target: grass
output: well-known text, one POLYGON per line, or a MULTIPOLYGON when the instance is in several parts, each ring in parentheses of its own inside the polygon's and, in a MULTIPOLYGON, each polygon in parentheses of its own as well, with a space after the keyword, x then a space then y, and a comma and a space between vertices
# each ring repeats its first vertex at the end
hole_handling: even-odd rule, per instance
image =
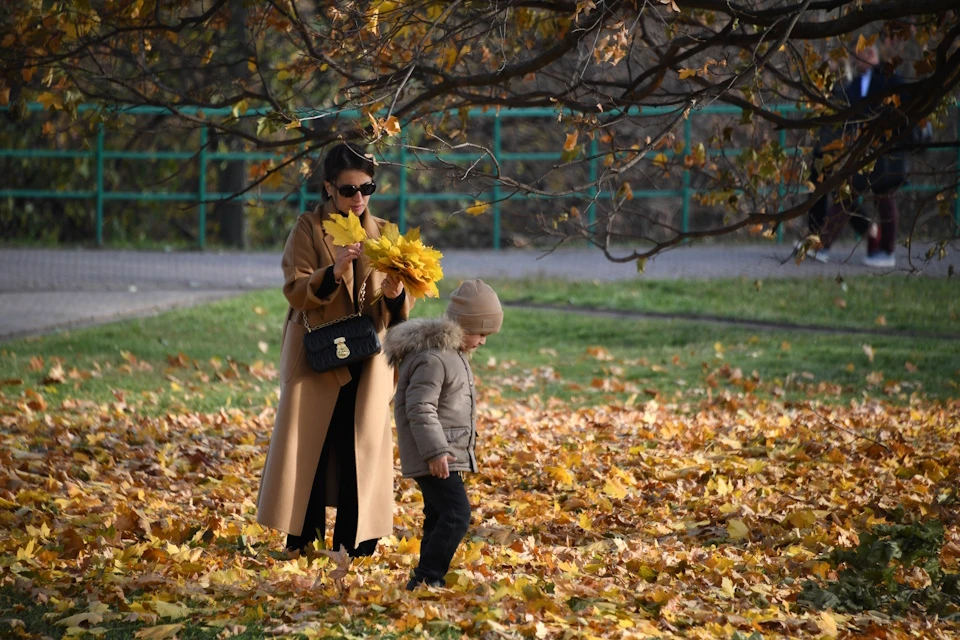
POLYGON ((588 284, 556 280, 492 281, 502 300, 545 304, 580 306, 608 309, 679 314, 701 314, 740 319, 807 324, 818 326, 869 329, 883 328, 926 333, 960 334, 960 280, 892 275, 861 276, 840 280, 822 278, 753 280, 748 279, 655 281, 638 280, 626 282, 588 284))
MULTIPOLYGON (((956 395, 960 378, 957 340, 871 335, 820 334, 784 329, 766 331, 683 320, 637 320, 508 308, 503 330, 478 353, 475 369, 488 388, 509 398, 547 402, 552 396, 578 404, 632 401, 648 396, 705 395, 746 391, 789 398, 815 397, 831 403, 869 395, 907 402, 914 391, 935 399, 956 395)), ((277 403, 280 331, 287 303, 278 291, 259 291, 200 307, 170 311, 162 315, 12 342, 0 346, 0 393, 29 402, 32 393, 43 397, 38 402, 56 407, 65 401, 117 402, 150 415, 174 412, 216 412, 225 407, 256 411, 277 403)), ((584 285, 542 280, 493 283, 504 300, 676 313, 692 313, 871 330, 878 327, 877 317, 886 317, 886 327, 928 334, 956 332, 958 304, 952 280, 861 278, 849 280, 846 291, 831 281, 803 280, 765 282, 759 289, 749 281, 671 282, 584 285)), ((439 315, 445 303, 429 300, 417 304, 415 315, 439 315)))
MULTIPOLYGON (((828 334, 780 329, 764 331, 685 320, 653 320, 594 317, 568 312, 508 308, 502 333, 492 337, 475 358, 474 368, 483 391, 518 403, 549 404, 554 397, 579 406, 643 403, 650 399, 708 398, 735 407, 737 395, 748 394, 840 404, 871 395, 904 405, 918 394, 935 400, 956 397, 960 380, 959 340, 828 334)), ((141 415, 188 412, 214 412, 235 407, 255 414, 277 402, 280 330, 287 304, 279 291, 259 291, 195 308, 175 310, 156 316, 0 344, 0 407, 19 404, 34 410, 90 402, 141 415)), ((867 278, 848 280, 846 292, 832 281, 769 281, 758 288, 746 281, 670 282, 586 286, 546 280, 493 283, 504 300, 673 313, 690 313, 866 329, 876 329, 878 315, 886 317, 888 327, 923 333, 956 333, 957 298, 949 280, 867 278), (839 296, 848 302, 844 308, 834 302, 839 296)), ((68 612, 52 603, 40 604, 20 588, 0 588, 0 625, 19 619, 30 637, 61 638, 66 629, 56 624, 68 612)), ((131 638, 144 624, 115 621, 104 624, 103 638, 131 638)), ((187 621, 178 638, 217 638, 220 629, 187 621)), ((369 618, 352 622, 343 633, 361 637, 378 634, 369 618)), ((435 316, 443 312, 444 301, 428 300, 417 304, 415 316, 435 316)), ((237 638, 261 638, 265 631, 254 620, 237 638)), ((434 628, 434 637, 460 637, 459 627, 434 628)))
MULTIPOLYGON (((56 623, 67 615, 51 603, 42 603, 32 600, 21 591, 2 586, 0 590, 0 632, 11 633, 10 638, 28 638, 35 637, 58 638, 63 637, 68 628, 56 623), (17 635, 17 629, 24 631, 30 635, 17 635)), ((102 640, 126 640, 134 637, 138 631, 150 626, 142 622, 111 621, 106 623, 90 625, 98 631, 86 630, 82 637, 96 637, 102 640)), ((180 640, 216 640, 222 632, 223 626, 205 626, 195 625, 188 622, 174 636, 180 640)), ((251 640, 265 637, 262 628, 258 626, 245 626, 244 628, 234 627, 235 634, 228 636, 235 640, 251 640)), ((177 624, 176 620, 164 620, 159 624, 177 624)))

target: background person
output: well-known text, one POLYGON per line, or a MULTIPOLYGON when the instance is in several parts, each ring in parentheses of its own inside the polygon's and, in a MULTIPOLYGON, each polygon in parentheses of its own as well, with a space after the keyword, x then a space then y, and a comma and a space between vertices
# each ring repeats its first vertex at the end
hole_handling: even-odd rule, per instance
MULTIPOLYGON (((859 234, 867 238, 867 254, 862 262, 868 266, 879 268, 893 268, 896 264, 895 253, 898 215, 895 193, 906 182, 907 162, 906 150, 892 149, 878 158, 869 174, 860 173, 852 177, 850 197, 835 197, 828 214, 821 238, 822 245, 828 249, 848 221, 859 234), (876 202, 879 224, 874 223, 862 211, 863 197, 872 193, 876 202)), ((848 102, 862 113, 864 118, 875 116, 881 109, 891 90, 903 84, 903 80, 890 65, 880 63, 877 48, 869 45, 858 53, 856 63, 857 73, 843 89, 848 102)))

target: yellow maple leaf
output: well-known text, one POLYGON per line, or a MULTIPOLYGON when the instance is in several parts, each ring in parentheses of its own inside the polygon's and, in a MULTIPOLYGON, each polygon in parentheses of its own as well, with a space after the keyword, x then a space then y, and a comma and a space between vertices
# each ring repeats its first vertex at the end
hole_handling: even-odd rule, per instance
POLYGON ((749 534, 749 529, 745 523, 740 519, 732 519, 728 522, 727 531, 730 539, 735 540, 741 539, 747 537, 749 534))
POLYGON ((141 640, 166 640, 171 638, 175 638, 177 634, 181 631, 184 625, 181 623, 176 624, 158 625, 157 626, 142 628, 136 632, 135 637, 141 640))
POLYGON ((617 499, 623 499, 627 494, 627 489, 615 478, 612 477, 607 479, 603 490, 605 494, 617 499))
POLYGON ((364 241, 367 237, 366 233, 360 223, 359 217, 355 215, 348 215, 332 214, 329 220, 323 222, 323 230, 332 237, 334 246, 345 246, 364 241))
POLYGON ((153 605, 154 609, 161 618, 169 618, 178 619, 187 616, 190 612, 190 608, 186 606, 170 603, 160 600, 154 600, 150 602, 153 605))
POLYGON ((555 481, 569 485, 573 485, 575 480, 574 478, 566 468, 558 466, 549 466, 544 468, 555 481))
POLYGON ((478 216, 482 214, 488 210, 490 205, 487 203, 479 201, 475 201, 474 205, 466 209, 466 213, 472 216, 478 216))

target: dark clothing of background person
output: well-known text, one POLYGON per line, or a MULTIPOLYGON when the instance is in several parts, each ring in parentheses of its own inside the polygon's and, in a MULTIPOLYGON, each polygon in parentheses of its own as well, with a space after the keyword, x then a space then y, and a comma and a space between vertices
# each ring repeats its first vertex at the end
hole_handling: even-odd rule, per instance
MULTIPOLYGON (((869 174, 856 174, 851 181, 852 192, 849 200, 838 199, 830 207, 822 238, 823 245, 828 248, 849 219, 861 235, 868 233, 871 223, 862 212, 862 196, 872 193, 876 196, 879 221, 879 230, 876 238, 868 238, 868 259, 882 253, 892 259, 895 250, 898 213, 893 195, 906 182, 907 168, 906 150, 895 148, 885 153, 877 159, 869 174)), ((848 102, 866 117, 873 117, 889 107, 883 102, 890 96, 890 90, 903 85, 903 79, 886 64, 877 64, 870 68, 869 72, 859 73, 843 87, 848 102)), ((847 126, 859 127, 857 122, 847 126)))

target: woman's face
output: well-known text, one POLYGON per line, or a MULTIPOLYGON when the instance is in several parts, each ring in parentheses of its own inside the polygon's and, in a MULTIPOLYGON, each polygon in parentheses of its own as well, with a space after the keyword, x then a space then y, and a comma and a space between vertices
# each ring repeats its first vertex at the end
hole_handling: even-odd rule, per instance
POLYGON ((373 178, 363 171, 351 169, 339 172, 335 183, 325 181, 323 185, 338 211, 345 213, 351 212, 359 217, 367 207, 371 195, 365 196, 357 190, 351 197, 346 197, 340 194, 339 189, 348 186, 358 187, 372 182, 373 178))

